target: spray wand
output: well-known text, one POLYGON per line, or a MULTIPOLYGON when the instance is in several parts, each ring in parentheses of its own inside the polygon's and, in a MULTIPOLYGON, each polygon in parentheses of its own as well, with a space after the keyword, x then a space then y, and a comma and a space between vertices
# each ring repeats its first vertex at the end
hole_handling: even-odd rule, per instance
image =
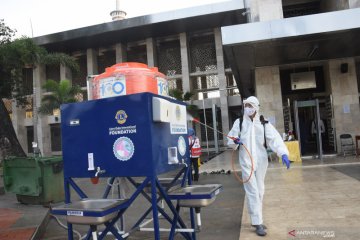
MULTIPOLYGON (((235 170, 235 157, 235 152, 236 148, 233 150, 232 155, 232 168, 235 176, 240 183, 247 183, 250 179, 253 173, 254 169, 254 162, 252 156, 247 148, 244 144, 241 144, 241 146, 243 146, 251 160, 251 171, 249 176, 246 180, 242 180, 235 170)), ((236 138, 223 133, 217 130, 206 124, 201 122, 197 119, 190 116, 191 121, 192 121, 199 124, 211 129, 230 139, 235 140, 236 138)))

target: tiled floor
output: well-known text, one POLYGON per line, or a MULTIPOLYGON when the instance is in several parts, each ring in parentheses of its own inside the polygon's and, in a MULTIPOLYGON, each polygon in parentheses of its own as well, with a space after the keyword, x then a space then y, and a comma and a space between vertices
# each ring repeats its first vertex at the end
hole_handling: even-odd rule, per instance
POLYGON ((0 239, 5 240, 23 240, 32 239, 32 237, 36 229, 37 228, 34 227, 30 228, 23 228, 11 229, 7 229, 0 231, 0 239))
MULTIPOLYGON (((266 239, 321 239, 323 234, 329 234, 328 239, 340 239, 355 240, 359 239, 360 230, 360 182, 356 179, 346 175, 326 165, 320 167, 295 168, 288 170, 279 168, 269 169, 266 179, 266 186, 264 202, 264 223, 269 227, 266 239)), ((245 204, 240 235, 240 239, 261 239, 254 234, 254 229, 250 227, 250 220, 245 204)))
POLYGON ((3 240, 18 240, 31 239, 31 238, 33 234, 36 229, 35 227, 25 228, 12 228, 15 223, 21 218, 22 214, 21 212, 13 209, 4 208, 0 208, 0 239, 3 240))
MULTIPOLYGON (((360 159, 353 157, 337 157, 337 158, 318 160, 305 160, 301 163, 292 164, 291 169, 287 170, 276 161, 270 162, 266 180, 266 186, 264 202, 264 220, 268 228, 268 235, 264 238, 257 237, 253 229, 250 225, 250 221, 246 206, 242 200, 244 195, 240 184, 230 175, 217 174, 204 176, 200 176, 200 183, 223 183, 224 190, 214 204, 203 210, 203 227, 204 231, 199 234, 198 239, 215 240, 222 239, 226 240, 239 239, 323 239, 323 234, 328 234, 327 239, 341 239, 351 240, 360 239, 360 170, 360 159)), ((7 194, 0 196, 0 220, 0 239, 30 239, 36 227, 40 225, 48 210, 40 206, 18 204, 14 195, 7 194)), ((200 167, 200 172, 207 173, 232 170, 231 159, 235 159, 235 169, 239 170, 237 156, 232 157, 232 151, 226 151, 200 167)), ((48 235, 58 237, 59 233, 63 234, 63 240, 67 238, 67 232, 54 223, 54 227, 50 224, 46 230, 48 235)), ((139 201, 138 205, 140 210, 143 202, 139 201)), ((97 192, 92 185, 90 187, 94 193, 97 192)), ((88 178, 83 180, 88 183, 88 178)))
MULTIPOLYGON (((270 162, 266 178, 266 186, 263 210, 264 218, 264 222, 268 228, 268 232, 266 239, 272 239, 276 240, 287 239, 322 239, 327 233, 327 239, 340 239, 355 240, 360 239, 360 171, 358 171, 360 164, 360 159, 353 156, 341 157, 319 159, 305 160, 300 163, 292 163, 290 170, 286 170, 283 166, 276 161, 270 162)), ((200 171, 208 173, 219 171, 223 169, 232 171, 231 159, 234 158, 236 165, 235 169, 239 170, 237 155, 233 156, 231 151, 227 151, 201 166, 200 171)), ((256 235, 247 212, 246 202, 243 209, 242 220, 240 232, 240 240, 255 239, 264 239, 256 235)))

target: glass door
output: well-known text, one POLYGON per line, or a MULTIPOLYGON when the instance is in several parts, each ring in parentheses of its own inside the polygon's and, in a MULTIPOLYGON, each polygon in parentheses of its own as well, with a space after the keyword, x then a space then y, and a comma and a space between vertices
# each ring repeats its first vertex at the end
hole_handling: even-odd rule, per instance
POLYGON ((323 155, 322 140, 322 135, 324 128, 320 116, 319 99, 312 100, 300 101, 294 100, 294 116, 296 135, 300 143, 301 156, 314 156, 322 159, 323 155))

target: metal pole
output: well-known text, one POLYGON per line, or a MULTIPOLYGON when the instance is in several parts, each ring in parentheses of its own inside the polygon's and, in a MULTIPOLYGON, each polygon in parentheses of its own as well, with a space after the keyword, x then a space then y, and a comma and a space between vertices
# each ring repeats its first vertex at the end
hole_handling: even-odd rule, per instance
POLYGON ((333 98, 332 94, 330 94, 330 95, 330 99, 331 109, 331 124, 332 132, 334 140, 334 151, 337 152, 337 143, 336 132, 336 128, 334 116, 333 98))
MULTIPOLYGON (((204 119, 204 123, 207 125, 205 110, 204 95, 203 91, 202 94, 202 99, 203 111, 204 119)), ((207 154, 209 158, 209 148, 208 137, 207 128, 205 128, 206 141, 207 149, 207 154)))
POLYGON ((215 152, 218 153, 219 151, 218 140, 217 131, 217 127, 216 110, 216 106, 214 103, 212 106, 213 125, 213 129, 214 127, 213 133, 214 131, 214 136, 215 152))
MULTIPOLYGON (((37 85, 37 78, 35 77, 33 77, 33 104, 32 108, 33 120, 33 140, 32 144, 33 152, 34 156, 39 154, 40 152, 39 146, 38 127, 38 114, 37 97, 37 92, 39 91, 41 91, 37 89, 41 87, 37 85)), ((38 66, 37 66, 38 68, 40 67, 38 66)))
POLYGON ((317 136, 316 134, 318 145, 318 152, 319 158, 322 162, 323 158, 322 141, 322 136, 320 126, 320 115, 319 104, 319 100, 317 99, 315 100, 316 104, 316 128, 317 136))
POLYGON ((300 154, 302 157, 301 152, 301 137, 304 137, 300 135, 299 117, 298 112, 298 101, 295 100, 294 103, 293 108, 294 106, 294 117, 295 125, 296 135, 298 136, 298 140, 300 144, 299 143, 300 154))

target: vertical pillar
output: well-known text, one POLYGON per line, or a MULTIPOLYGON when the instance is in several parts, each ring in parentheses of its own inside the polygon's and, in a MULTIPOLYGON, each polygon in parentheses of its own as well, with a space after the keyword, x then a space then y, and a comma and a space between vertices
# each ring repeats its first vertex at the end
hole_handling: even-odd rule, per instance
POLYGON ((360 124, 359 126, 360 118, 359 101, 356 71, 355 68, 355 62, 354 58, 347 58, 345 59, 330 60, 328 69, 329 73, 331 88, 333 99, 334 116, 335 122, 335 127, 337 138, 337 147, 341 152, 341 147, 339 137, 340 134, 347 133, 351 134, 352 136, 360 134, 360 124), (347 72, 341 72, 341 64, 348 64, 347 72))
POLYGON ((359 8, 360 6, 360 0, 349 0, 349 8, 359 8))
POLYGON ((181 63, 182 67, 182 86, 183 92, 189 92, 191 91, 190 86, 190 77, 189 64, 188 47, 187 34, 184 32, 179 34, 180 42, 181 63))
POLYGON ((25 108, 17 106, 17 102, 15 100, 13 101, 12 102, 12 123, 16 134, 20 144, 25 152, 26 153, 28 153, 27 148, 28 150, 27 141, 27 133, 26 128, 24 122, 25 117, 26 113, 25 108))
POLYGON ((116 56, 116 63, 126 62, 127 60, 127 49, 126 45, 125 45, 121 43, 117 43, 115 46, 116 56))
POLYGON ((60 80, 70 80, 71 82, 72 78, 72 74, 71 70, 67 67, 61 64, 60 67, 60 80))
POLYGON ((279 132, 280 134, 285 131, 284 124, 282 97, 280 79, 280 74, 279 67, 277 66, 275 67, 269 67, 257 68, 255 71, 255 81, 256 95, 259 100, 260 104, 260 114, 261 114, 270 121, 279 132))
POLYGON ((153 67, 157 66, 157 57, 156 46, 155 42, 153 38, 147 38, 146 41, 147 59, 147 63, 149 67, 153 67))
POLYGON ((89 75, 93 75, 98 74, 97 54, 97 51, 93 49, 87 49, 87 74, 89 75))
POLYGON ((251 22, 266 21, 283 18, 282 0, 253 0, 248 3, 248 4, 250 8, 250 12, 251 16, 250 15, 251 22))
POLYGON ((34 130, 34 141, 38 141, 38 146, 43 156, 51 156, 51 142, 50 127, 47 120, 47 116, 38 114, 38 108, 41 104, 41 99, 43 95, 43 91, 42 86, 46 80, 46 67, 43 65, 37 65, 33 71, 33 77, 34 85, 33 83, 34 91, 33 116, 34 130))
MULTIPOLYGON (((225 71, 223 48, 222 43, 221 31, 219 28, 215 28, 214 31, 215 44, 216 54, 217 67, 219 84, 220 94, 220 100, 221 118, 222 130, 225 134, 229 132, 229 117, 228 106, 227 89, 226 91, 227 85, 225 71)), ((223 144, 225 145, 227 144, 227 140, 225 137, 223 140, 223 144)))
POLYGON ((327 0, 325 1, 321 1, 320 7, 324 12, 337 11, 342 10, 349 9, 350 5, 351 7, 351 2, 355 2, 359 0, 351 1, 353 0, 327 0))

